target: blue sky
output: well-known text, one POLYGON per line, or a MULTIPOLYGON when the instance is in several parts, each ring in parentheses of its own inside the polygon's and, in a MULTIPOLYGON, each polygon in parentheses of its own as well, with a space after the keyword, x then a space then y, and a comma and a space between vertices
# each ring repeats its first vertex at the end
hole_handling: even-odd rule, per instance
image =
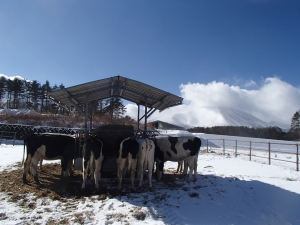
POLYGON ((236 86, 242 89, 251 90, 263 88, 267 78, 275 77, 299 89, 300 76, 300 1, 257 0, 181 1, 174 0, 132 1, 108 1, 47 0, 31 1, 0 1, 0 73, 9 76, 20 76, 30 80, 37 80, 43 84, 47 79, 51 85, 63 83, 66 87, 118 75, 143 82, 180 96, 182 95, 181 84, 186 85, 190 83, 207 84, 214 81, 236 86))

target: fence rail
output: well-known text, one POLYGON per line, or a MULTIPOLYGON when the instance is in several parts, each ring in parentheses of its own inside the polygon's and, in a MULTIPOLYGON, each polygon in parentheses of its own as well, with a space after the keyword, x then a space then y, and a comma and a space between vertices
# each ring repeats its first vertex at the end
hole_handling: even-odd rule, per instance
MULTIPOLYGON (((84 133, 84 128, 69 128, 61 127, 39 126, 28 125, 14 124, 4 124, 0 123, 0 145, 3 137, 3 139, 9 138, 13 135, 14 136, 13 140, 23 140, 27 133, 55 133, 70 134, 75 135, 84 133)), ((154 131, 146 131, 146 136, 148 137, 152 137, 158 135, 158 132, 154 131)), ((135 136, 140 137, 142 137, 144 132, 143 130, 133 130, 135 136)), ((122 131, 113 131, 115 132, 120 132, 122 137, 122 131)), ((104 132, 110 132, 109 130, 105 130, 104 132)))
POLYGON ((287 143, 267 142, 260 142, 239 140, 221 139, 203 139, 207 141, 206 142, 206 150, 207 152, 215 150, 220 151, 225 155, 227 153, 233 153, 235 157, 241 155, 248 156, 250 161, 253 160, 254 157, 267 160, 269 165, 271 165, 272 161, 278 161, 290 163, 294 163, 296 166, 296 171, 299 171, 299 143, 290 143, 292 144, 287 143))
POLYGON ((27 125, 15 124, 4 124, 0 123, 0 132, 4 132, 6 134, 10 133, 14 133, 15 135, 15 139, 17 140, 21 140, 29 133, 53 133, 72 134, 76 134, 83 133, 85 129, 79 128, 68 128, 60 127, 40 126, 27 125))
POLYGON ((2 144, 2 140, 5 139, 9 139, 13 140, 13 145, 15 144, 16 136, 16 132, 0 131, 0 144, 2 144))

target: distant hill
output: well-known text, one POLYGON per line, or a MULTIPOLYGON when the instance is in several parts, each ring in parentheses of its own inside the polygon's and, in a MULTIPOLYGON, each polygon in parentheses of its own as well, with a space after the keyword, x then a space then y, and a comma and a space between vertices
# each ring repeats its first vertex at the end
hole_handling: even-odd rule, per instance
MULTIPOLYGON (((222 107, 199 107, 199 111, 198 115, 192 115, 185 112, 179 112, 174 115, 168 115, 160 116, 159 119, 160 120, 179 126, 187 128, 191 128, 194 126, 187 126, 188 123, 187 120, 191 121, 193 120, 197 121, 197 126, 195 122, 195 126, 202 127, 225 126, 243 126, 257 128, 272 127, 276 126, 281 128, 283 130, 289 130, 289 126, 276 122, 276 121, 268 123, 248 113, 241 110, 234 109, 222 107), (186 115, 188 115, 188 119, 186 115)), ((157 119, 156 117, 152 119, 157 119)))
POLYGON ((283 129, 289 129, 289 127, 283 124, 276 122, 271 121, 273 122, 268 123, 248 113, 239 110, 226 108, 219 108, 220 112, 220 113, 225 119, 228 123, 229 125, 236 126, 244 126, 256 128, 265 127, 271 127, 275 126, 279 127, 283 129))

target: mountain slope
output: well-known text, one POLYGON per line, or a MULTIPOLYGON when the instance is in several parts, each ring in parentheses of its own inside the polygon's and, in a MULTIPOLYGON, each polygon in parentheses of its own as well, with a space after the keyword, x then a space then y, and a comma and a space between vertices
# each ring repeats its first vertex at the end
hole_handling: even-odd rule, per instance
POLYGON ((246 112, 239 110, 230 108, 220 107, 199 107, 197 111, 197 115, 179 110, 179 112, 174 114, 161 114, 151 119, 155 120, 157 119, 186 128, 196 127, 197 126, 202 127, 225 126, 242 126, 258 128, 263 127, 268 127, 277 126, 283 129, 290 129, 287 125, 274 122, 269 123, 262 120, 246 112))

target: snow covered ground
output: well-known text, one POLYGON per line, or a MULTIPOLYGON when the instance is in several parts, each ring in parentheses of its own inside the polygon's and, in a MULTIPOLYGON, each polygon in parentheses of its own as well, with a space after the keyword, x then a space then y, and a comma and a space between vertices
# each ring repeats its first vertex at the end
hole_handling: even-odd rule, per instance
MULTIPOLYGON (((177 178, 172 186, 167 187, 153 179, 154 190, 152 191, 133 192, 123 196, 100 198, 96 195, 78 200, 69 197, 63 202, 50 199, 46 197, 42 198, 37 198, 30 193, 26 194, 26 198, 30 200, 24 205, 21 198, 18 202, 9 201, 9 193, 0 191, 0 224, 126 224, 225 224, 300 224, 300 173, 291 168, 281 165, 270 165, 249 160, 243 157, 236 157, 232 154, 207 153, 203 150, 199 156, 197 181, 188 183, 182 178, 177 178)), ((0 146, 1 157, 0 162, 0 171, 16 169, 16 164, 22 160, 23 150, 22 141, 13 146, 7 142, 0 146)), ((177 163, 167 161, 165 168, 169 170, 176 170, 177 163)), ((165 134, 186 135, 189 133, 176 131, 166 131, 165 134)), ((144 180, 143 186, 147 187, 147 181, 144 180)), ((8 180, 1 180, 0 182, 11 182, 8 180)), ((105 182, 104 178, 100 183, 105 182)))

